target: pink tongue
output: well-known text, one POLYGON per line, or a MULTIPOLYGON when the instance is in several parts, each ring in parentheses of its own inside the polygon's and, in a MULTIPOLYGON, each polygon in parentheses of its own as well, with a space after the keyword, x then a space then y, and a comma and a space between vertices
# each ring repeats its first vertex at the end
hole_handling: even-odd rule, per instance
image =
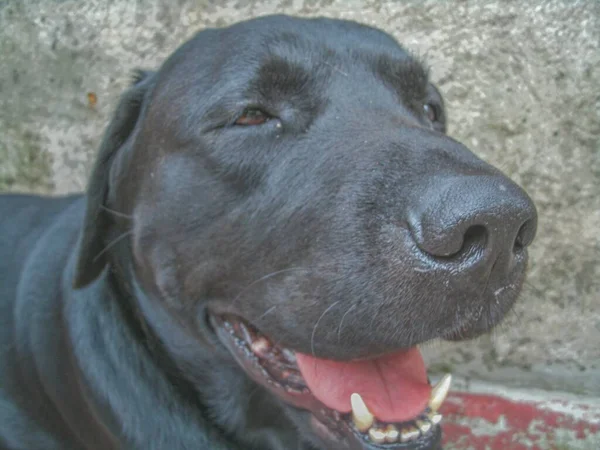
POLYGON ((427 380, 426 366, 419 351, 416 347, 408 350, 370 360, 361 361, 343 362, 320 359, 304 354, 296 353, 298 366, 308 386, 315 397, 329 408, 345 413, 351 411, 350 397, 354 393, 360 394, 369 409, 377 419, 386 422, 399 422, 413 419, 421 413, 427 405, 431 390, 427 380))

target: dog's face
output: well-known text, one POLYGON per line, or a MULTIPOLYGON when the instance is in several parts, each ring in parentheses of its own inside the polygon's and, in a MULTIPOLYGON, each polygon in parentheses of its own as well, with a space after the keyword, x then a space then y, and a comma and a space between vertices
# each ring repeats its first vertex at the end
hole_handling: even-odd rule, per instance
MULTIPOLYGON (((536 231, 536 211, 528 195, 502 174, 446 135, 443 101, 421 65, 384 32, 350 22, 269 17, 241 23, 225 29, 203 31, 177 51, 156 74, 145 75, 126 95, 109 130, 90 187, 87 230, 83 238, 78 284, 90 282, 107 263, 132 272, 139 295, 163 310, 219 362, 260 388, 299 430, 298 437, 318 449, 437 448, 440 436, 437 411, 446 386, 431 390, 417 344, 436 338, 457 339, 474 337, 495 326, 512 307, 524 280, 528 246, 536 231)), ((178 355, 178 365, 190 373, 195 364, 178 355)), ((168 346, 169 332, 160 335, 168 346)))

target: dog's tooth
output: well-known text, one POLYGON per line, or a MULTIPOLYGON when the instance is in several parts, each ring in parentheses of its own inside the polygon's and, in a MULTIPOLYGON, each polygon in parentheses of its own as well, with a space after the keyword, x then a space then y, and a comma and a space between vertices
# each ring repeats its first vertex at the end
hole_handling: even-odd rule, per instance
POLYGON ((430 410, 437 412, 440 407, 446 398, 447 394, 448 394, 452 379, 451 374, 447 374, 432 388, 429 404, 430 410))
POLYGON ((250 346, 252 351, 256 354, 259 355, 265 355, 268 351, 270 348, 270 343, 268 339, 264 337, 259 337, 252 342, 250 346))
POLYGON ((288 361, 292 363, 296 363, 296 356, 294 352, 293 351, 286 348, 283 348, 282 352, 284 356, 287 360, 288 361))
POLYGON ((432 425, 431 423, 425 421, 417 420, 416 423, 417 427, 419 428, 422 433, 426 433, 431 429, 432 425))
POLYGON ((248 329, 243 323, 239 322, 238 321, 239 327, 239 329, 244 339, 247 343, 252 343, 253 339, 252 335, 248 329))
POLYGON ((393 425, 392 426, 391 424, 386 426, 385 430, 385 441, 389 443, 394 443, 398 441, 399 436, 399 432, 397 428, 393 425))
POLYGON ((433 412, 432 412, 428 414, 428 418, 431 423, 435 425, 439 424, 441 421, 443 416, 441 414, 433 412))
POLYGON ((374 420, 374 415, 370 412, 362 398, 358 393, 352 393, 351 398, 352 418, 355 425, 358 430, 362 432, 366 432, 373 424, 374 420))
POLYGON ((381 444, 385 442, 386 438, 386 433, 383 431, 379 429, 375 428, 371 428, 370 430, 369 428, 369 437, 373 442, 377 444, 381 444))
POLYGON ((400 436, 401 442, 407 442, 416 439, 420 437, 420 433, 419 429, 413 426, 410 426, 401 430, 400 436))

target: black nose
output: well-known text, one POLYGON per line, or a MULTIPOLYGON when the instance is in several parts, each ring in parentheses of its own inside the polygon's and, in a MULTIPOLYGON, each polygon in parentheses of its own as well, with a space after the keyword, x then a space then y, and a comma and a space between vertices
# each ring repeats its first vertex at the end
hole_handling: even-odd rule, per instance
POLYGON ((518 185, 500 175, 445 177, 434 181, 413 202, 414 204, 410 211, 409 224, 415 240, 420 249, 432 256, 447 260, 461 259, 466 255, 480 255, 479 259, 483 260, 483 254, 491 255, 484 260, 495 261, 500 254, 510 257, 530 244, 534 238, 537 226, 537 215, 535 206, 527 194, 518 185))

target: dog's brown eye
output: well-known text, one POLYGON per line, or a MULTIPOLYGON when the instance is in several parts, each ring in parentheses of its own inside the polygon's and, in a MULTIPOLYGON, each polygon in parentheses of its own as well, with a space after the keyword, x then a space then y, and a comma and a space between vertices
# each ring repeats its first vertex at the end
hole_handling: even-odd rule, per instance
POLYGON ((247 126, 260 125, 265 123, 272 118, 268 114, 261 110, 257 108, 247 108, 242 114, 235 122, 236 126, 237 125, 247 126))
POLYGON ((439 117, 438 113, 437 108, 434 104, 428 103, 426 103, 423 107, 425 115, 431 122, 435 122, 437 121, 439 117))

